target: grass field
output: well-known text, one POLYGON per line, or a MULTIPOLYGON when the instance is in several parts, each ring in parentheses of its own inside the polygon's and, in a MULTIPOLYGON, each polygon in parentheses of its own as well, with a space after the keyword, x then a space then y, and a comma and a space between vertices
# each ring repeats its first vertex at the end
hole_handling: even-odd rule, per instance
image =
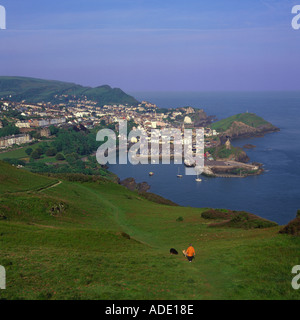
POLYGON ((12 159, 20 159, 29 158, 25 151, 28 148, 36 149, 37 148, 42 144, 46 142, 42 141, 40 142, 38 142, 31 145, 28 145, 24 147, 19 147, 19 148, 0 153, 0 160, 3 160, 7 158, 12 159))
POLYGON ((292 267, 300 263, 299 249, 300 238, 277 234, 280 227, 250 230, 228 228, 212 228, 208 226, 209 221, 201 217, 202 209, 166 206, 145 200, 141 195, 132 192, 119 185, 103 180, 92 182, 70 182, 32 174, 0 162, 0 264, 6 268, 7 276, 7 290, 0 290, 0 298, 5 299, 182 299, 186 300, 203 299, 299 299, 300 293, 291 288, 292 267), (196 250, 196 258, 192 263, 188 263, 183 255, 173 256, 169 254, 169 249, 173 247, 180 251, 186 248, 191 241, 196 250), (183 222, 175 221, 182 216, 183 222))

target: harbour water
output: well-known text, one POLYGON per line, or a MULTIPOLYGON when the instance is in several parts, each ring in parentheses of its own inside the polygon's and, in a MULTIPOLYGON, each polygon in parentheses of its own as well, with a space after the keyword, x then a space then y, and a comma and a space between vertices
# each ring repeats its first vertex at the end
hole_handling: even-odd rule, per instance
POLYGON ((300 92, 149 92, 130 93, 139 100, 146 100, 164 108, 190 106, 204 109, 208 115, 216 115, 219 120, 235 114, 245 112, 253 112, 280 128, 280 132, 268 134, 261 138, 254 138, 234 141, 233 145, 241 147, 249 143, 257 147, 250 150, 245 150, 252 161, 263 163, 265 171, 262 175, 243 178, 202 178, 202 182, 195 182, 195 176, 185 176, 185 165, 165 165, 160 164, 150 165, 111 165, 110 170, 115 173, 122 179, 129 177, 135 178, 137 182, 147 181, 151 186, 150 192, 156 193, 177 203, 184 206, 224 208, 239 210, 245 210, 281 224, 285 224, 295 217, 297 209, 300 209, 300 98, 300 92), (178 166, 184 178, 177 178, 178 166), (154 172, 153 177, 148 176, 150 171, 154 172))

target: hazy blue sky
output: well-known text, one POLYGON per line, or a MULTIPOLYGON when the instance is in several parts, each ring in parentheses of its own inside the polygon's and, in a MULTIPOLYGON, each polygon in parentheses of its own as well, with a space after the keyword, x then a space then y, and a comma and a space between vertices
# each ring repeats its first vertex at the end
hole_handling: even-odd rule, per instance
POLYGON ((299 72, 300 50, 300 31, 293 30, 291 26, 293 4, 300 4, 300 1, 282 0, 193 0, 186 1, 168 0, 27 0, 0 0, 0 4, 6 7, 7 15, 7 30, 0 30, 0 75, 18 75, 70 81, 85 85, 95 86, 106 84, 129 91, 157 91, 256 90, 300 90, 299 72))

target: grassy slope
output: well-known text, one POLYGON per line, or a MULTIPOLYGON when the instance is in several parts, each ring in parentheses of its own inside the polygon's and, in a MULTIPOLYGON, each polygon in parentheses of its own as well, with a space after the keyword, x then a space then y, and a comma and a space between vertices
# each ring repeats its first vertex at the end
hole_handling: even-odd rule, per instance
POLYGON ((56 179, 46 178, 36 174, 25 172, 27 171, 12 168, 10 164, 5 163, 1 162, 0 167, 0 194, 4 193, 8 194, 9 193, 19 192, 34 191, 41 189, 41 188, 53 185, 58 182, 56 179))
POLYGON ((32 189, 42 185, 48 187, 50 179, 14 169, 0 162, 0 177, 7 175, 17 178, 16 184, 9 183, 9 192, 18 191, 17 196, 11 193, 7 194, 5 188, 0 189, 0 213, 5 214, 8 220, 0 220, 0 264, 5 266, 7 271, 7 290, 0 292, 1 298, 12 299, 223 299, 257 299, 299 299, 299 293, 291 288, 291 270, 294 265, 300 264, 299 251, 300 239, 278 234, 278 228, 262 230, 248 230, 207 228, 207 221, 201 218, 202 209, 163 206, 148 201, 118 185, 107 182, 91 183, 74 183, 63 181, 58 185, 41 191, 19 193, 28 189, 28 180, 32 185, 32 189), (190 241, 196 247, 197 257, 193 263, 189 263, 181 256, 169 256, 169 248, 174 247, 178 250, 185 249, 190 241), (50 215, 50 208, 63 202, 65 210, 55 216, 50 215), (184 222, 175 222, 180 215, 184 218, 184 222), (122 232, 129 234, 132 239, 127 239, 122 232))
POLYGON ((238 114, 227 118, 216 122, 211 125, 211 128, 221 132, 228 130, 231 126, 234 121, 245 123, 245 124, 250 126, 256 128, 264 126, 272 126, 271 124, 255 114, 251 113, 241 113, 243 114, 238 114))

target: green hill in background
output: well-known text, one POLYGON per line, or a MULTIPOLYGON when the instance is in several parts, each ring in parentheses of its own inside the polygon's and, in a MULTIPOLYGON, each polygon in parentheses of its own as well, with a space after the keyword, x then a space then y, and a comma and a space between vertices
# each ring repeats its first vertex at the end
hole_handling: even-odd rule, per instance
POLYGON ((20 102, 24 100, 30 103, 46 102, 57 103, 63 103, 75 95, 77 99, 86 98, 98 102, 99 105, 112 104, 132 104, 134 105, 138 103, 136 99, 122 91, 121 89, 115 88, 114 89, 107 85, 100 86, 95 88, 86 87, 72 83, 57 81, 20 77, 1 77, 0 78, 0 97, 11 101, 20 102), (69 98, 61 97, 66 95, 70 96, 69 98))
POLYGON ((299 293, 291 288, 291 268, 300 263, 299 252, 300 238, 278 233, 280 228, 273 223, 255 218, 247 219, 247 213, 235 213, 229 222, 230 210, 213 210, 166 205, 151 201, 141 194, 131 191, 120 185, 101 178, 63 175, 51 177, 33 174, 0 162, 0 264, 6 268, 7 278, 7 290, 1 290, 1 299, 182 299, 186 300, 203 299, 299 299, 299 293), (191 241, 196 250, 196 259, 189 264, 181 253, 191 241), (170 248, 176 248, 180 254, 175 256, 169 254, 170 248))

